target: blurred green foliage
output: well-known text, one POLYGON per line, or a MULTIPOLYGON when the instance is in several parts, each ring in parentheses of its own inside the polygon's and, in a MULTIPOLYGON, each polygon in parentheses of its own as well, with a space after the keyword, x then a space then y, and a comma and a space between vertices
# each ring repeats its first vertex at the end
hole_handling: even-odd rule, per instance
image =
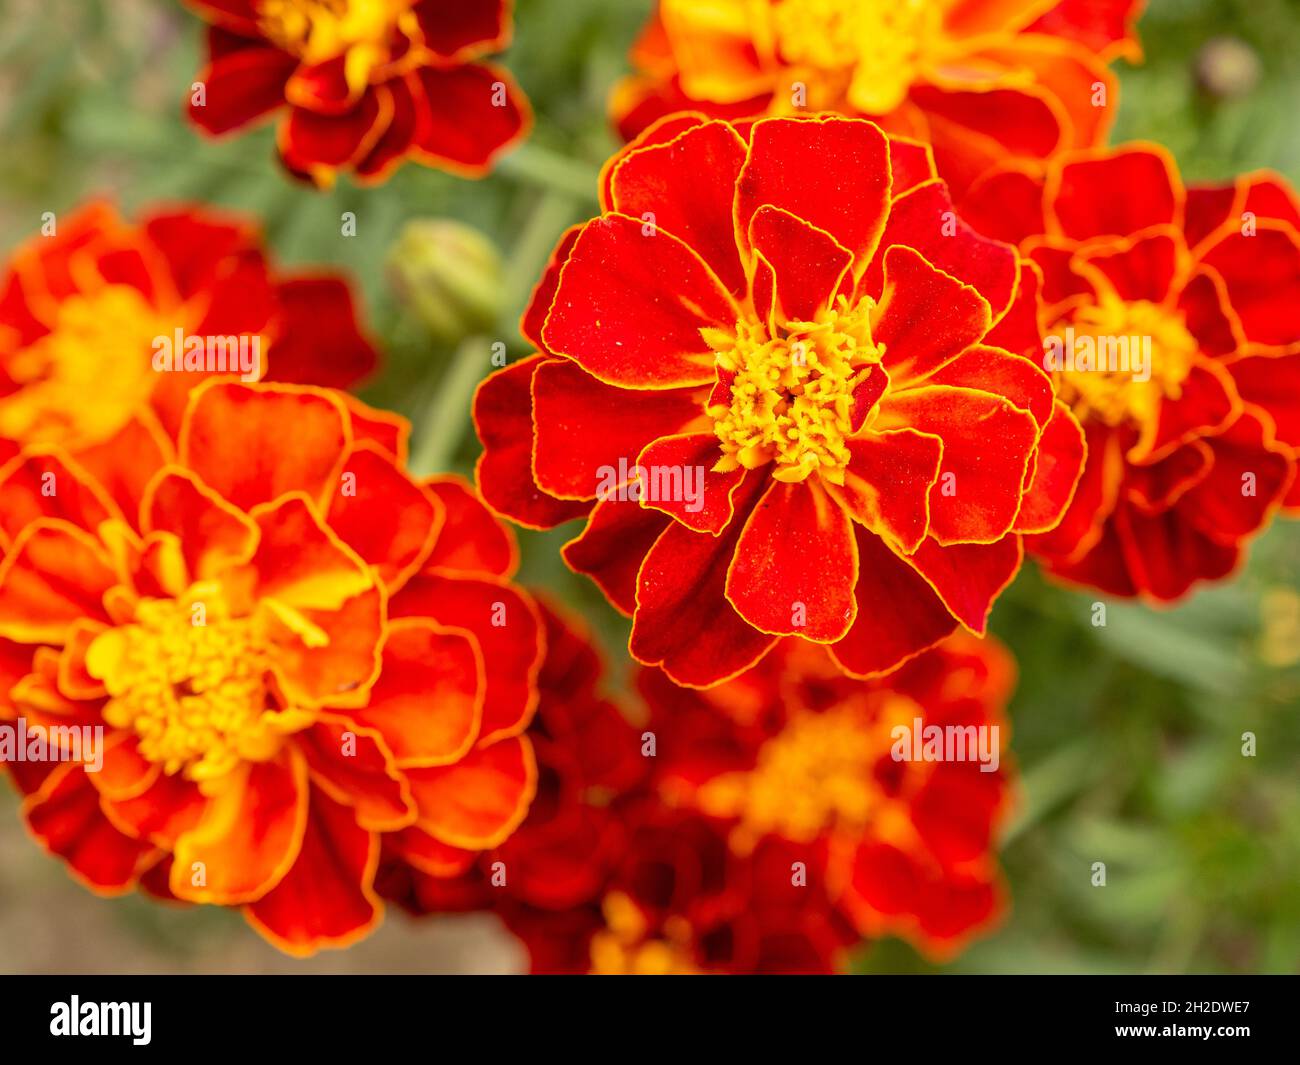
MULTIPOLYGON (((1021 682, 1012 707, 1015 755, 1024 778, 1003 854, 1014 904, 1006 924, 946 968, 961 972, 1300 972, 1300 528, 1278 525, 1259 542, 1241 576, 1168 612, 1109 602, 1105 627, 1092 625, 1094 596, 1053 587, 1029 566, 994 612, 994 629, 1020 660, 1021 682), (1107 865, 1106 887, 1091 886, 1092 862, 1107 865), (1241 755, 1246 730, 1257 736, 1257 757, 1241 755)), ((525 352, 514 322, 560 231, 593 213, 598 168, 615 145, 604 114, 607 90, 624 71, 626 50, 650 8, 649 0, 518 0, 516 41, 505 58, 532 100, 538 119, 535 135, 487 180, 473 183, 410 165, 379 189, 360 189, 345 181, 324 194, 294 184, 275 167, 270 129, 215 142, 200 139, 181 119, 181 101, 199 69, 200 24, 171 0, 6 0, 0 26, 0 245, 7 249, 36 231, 42 211, 66 212, 90 194, 108 194, 129 214, 154 201, 201 200, 255 214, 281 264, 332 263, 355 277, 387 363, 364 395, 413 417, 416 454, 468 473, 478 449, 466 417, 469 392, 487 369, 488 345, 499 338, 515 357, 525 352), (505 257, 505 311, 494 336, 440 348, 398 303, 384 276, 383 256, 407 220, 436 216, 455 218, 484 230, 505 257), (356 237, 343 237, 340 218, 348 210, 357 215, 356 237)), ((1174 152, 1189 180, 1225 180, 1240 170, 1269 166, 1300 181, 1300 0, 1152 0, 1140 27, 1147 54, 1143 66, 1121 68, 1123 91, 1115 138, 1160 140, 1174 152), (1253 85, 1237 59, 1203 51, 1217 37, 1242 41, 1258 65, 1253 85), (1226 80, 1243 91, 1227 99, 1204 88, 1226 80)), ((164 911, 135 899, 104 905, 160 958, 186 954, 201 971, 203 945, 219 934, 247 935, 230 914, 164 911)), ((617 674, 626 627, 589 585, 565 571, 556 551, 572 531, 523 535, 524 578, 581 609, 608 647, 617 674)), ((903 943, 886 940, 862 950, 855 967, 864 973, 933 970, 903 943)), ((0 942, 0 969, 16 964, 0 942)))

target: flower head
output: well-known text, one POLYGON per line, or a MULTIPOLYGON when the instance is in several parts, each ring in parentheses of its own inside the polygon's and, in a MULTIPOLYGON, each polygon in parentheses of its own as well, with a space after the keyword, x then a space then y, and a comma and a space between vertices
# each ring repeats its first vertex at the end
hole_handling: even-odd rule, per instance
POLYGON ((56 221, 52 234, 33 238, 13 252, 0 283, 0 462, 11 458, 24 444, 61 446, 127 506, 126 496, 145 487, 138 483, 119 487, 119 482, 157 463, 174 442, 191 388, 210 378, 263 379, 344 387, 361 377, 375 364, 375 350, 358 330, 349 283, 332 273, 286 274, 269 265, 255 229, 245 220, 203 208, 153 211, 134 224, 125 223, 104 203, 92 203, 56 221), (147 461, 122 463, 124 453, 147 461))
POLYGON ((935 958, 950 957, 1001 916, 1004 893, 992 845, 1009 808, 1012 771, 1002 755, 1008 739, 1003 709, 1014 675, 1010 658, 997 644, 957 636, 885 678, 867 682, 844 677, 822 650, 788 640, 756 669, 705 693, 677 687, 659 669, 638 672, 642 725, 594 692, 599 660, 569 624, 548 613, 548 650, 538 714, 529 730, 539 756, 539 792, 526 820, 501 847, 453 866, 392 859, 381 870, 380 889, 415 913, 489 909, 527 946, 533 971, 618 973, 835 972, 844 968, 848 948, 863 938, 900 934, 935 958))
POLYGON ((185 0, 208 24, 208 63, 189 102, 189 116, 197 127, 209 135, 226 134, 283 111, 277 133, 281 161, 292 173, 322 186, 332 183, 339 170, 349 170, 362 182, 380 182, 406 158, 471 177, 485 174, 498 154, 525 134, 531 118, 527 102, 506 72, 481 60, 484 55, 504 49, 511 36, 510 0, 185 0))
POLYGON ((933 957, 949 957, 1001 915, 1003 891, 993 849, 995 833, 1008 812, 1011 771, 1002 759, 1009 740, 1004 708, 1015 675, 1011 657, 994 642, 956 636, 884 678, 865 682, 843 676, 821 649, 789 640, 752 672, 704 693, 680 688, 656 671, 644 671, 640 688, 651 709, 650 729, 658 739, 656 785, 665 803, 721 822, 732 851, 744 857, 776 843, 807 880, 861 936, 901 935, 933 957))
POLYGON ((617 88, 611 105, 621 131, 629 139, 669 112, 691 109, 727 119, 826 111, 876 119, 887 130, 932 142, 940 173, 959 191, 990 166, 1008 157, 1041 162, 1056 152, 1103 142, 1110 124, 1117 84, 1106 65, 1115 55, 1140 56, 1132 25, 1144 4, 1139 0, 766 0, 659 0, 655 14, 632 53, 638 73, 617 88))
POLYGON ((382 835, 398 850, 495 847, 523 820, 536 782, 531 744, 521 736, 533 712, 543 636, 530 599, 507 580, 516 560, 513 543, 465 485, 452 478, 419 483, 404 471, 406 424, 332 391, 301 386, 209 381, 190 394, 174 448, 118 454, 119 466, 139 465, 118 483, 144 486, 128 505, 58 445, 30 445, 0 468, 0 716, 49 736, 59 753, 39 761, 7 756, 30 832, 94 891, 114 894, 137 886, 182 901, 244 907, 249 921, 276 945, 295 954, 349 943, 366 934, 382 913, 373 884, 382 835))
POLYGON ((958 219, 924 147, 853 118, 771 119, 743 127, 681 115, 656 127, 606 167, 603 215, 565 235, 525 315, 523 329, 541 351, 487 379, 476 398, 476 420, 485 449, 477 474, 488 505, 524 524, 547 527, 585 514, 587 528, 563 550, 570 567, 593 577, 614 604, 633 616, 631 654, 685 684, 707 686, 746 670, 786 634, 829 645, 842 668, 859 676, 888 671, 963 625, 982 633, 993 601, 1020 567, 1020 534, 1052 529, 1069 499, 1083 458, 1078 425, 1053 396, 1050 378, 1022 357, 1041 345, 1034 314, 1037 274, 1009 246, 977 236, 958 219))
POLYGON ((1238 566, 1246 540, 1264 528, 1278 509, 1300 507, 1294 476, 1300 429, 1294 398, 1300 386, 1300 203, 1282 179, 1266 172, 1249 174, 1228 185, 1185 188, 1168 153, 1157 146, 1140 144, 1062 157, 1042 177, 1010 167, 990 174, 971 190, 962 211, 986 233, 1017 242, 1044 274, 1042 321, 1048 345, 1038 361, 1053 368, 1060 394, 1084 427, 1089 444, 1086 468, 1073 503, 1056 530, 1029 539, 1030 548, 1060 577, 1114 594, 1166 601, 1182 597, 1196 581, 1224 578, 1238 566))

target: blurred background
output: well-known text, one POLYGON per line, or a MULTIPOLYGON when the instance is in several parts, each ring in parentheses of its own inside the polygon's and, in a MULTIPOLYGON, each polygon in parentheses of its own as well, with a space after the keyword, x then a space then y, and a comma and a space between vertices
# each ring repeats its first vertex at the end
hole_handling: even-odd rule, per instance
MULTIPOLYGON (((963 972, 1300 972, 1300 524, 1278 524, 1254 546, 1242 576, 1167 612, 1108 602, 1106 627, 1092 626, 1093 596, 1053 588, 1029 565, 993 612, 993 628, 1020 661, 1021 684, 1011 707, 1014 753, 1023 775, 1018 807, 1004 838, 1003 857, 1013 901, 1008 919, 944 970, 963 972), (1106 862, 1107 886, 1092 887, 1091 866, 1106 862), (1257 736, 1257 756, 1242 756, 1243 732, 1257 736)), ((91 194, 112 197, 128 216, 154 201, 207 201, 256 216, 280 264, 326 263, 350 271, 386 360, 362 396, 413 418, 414 465, 470 472, 478 447, 468 420, 468 400, 498 341, 515 357, 526 353, 514 323, 560 231, 594 213, 598 167, 615 147, 604 105, 651 0, 517 0, 515 43, 504 59, 530 97, 538 119, 533 136, 486 180, 472 183, 408 164, 379 189, 340 185, 323 194, 292 183, 274 164, 270 128, 218 142, 201 140, 181 119, 181 102, 200 69, 201 23, 172 0, 0 0, 0 247, 4 254, 39 230, 42 211, 66 212, 91 194), (478 273, 449 268, 407 224, 429 218, 452 218, 481 230, 490 245, 465 249, 478 273), (441 294, 435 306, 421 305, 400 282, 430 269, 441 294), (340 218, 355 212, 356 236, 342 236, 340 218)), ((300 962, 278 955, 229 911, 167 908, 139 898, 98 901, 24 836, 13 791, 0 786, 0 972, 506 972, 521 969, 524 954, 489 915, 413 921, 391 911, 381 931, 358 947, 300 962)), ((1246 168, 1273 167, 1300 184, 1300 0, 1152 0, 1139 28, 1147 56, 1143 66, 1121 66, 1122 99, 1115 139, 1154 138, 1172 149, 1188 180, 1226 180, 1246 168)), ((525 581, 547 587, 582 610, 611 653, 611 683, 619 683, 627 624, 558 560, 565 531, 522 535, 525 581)), ((863 948, 853 962, 859 972, 933 971, 907 944, 886 939, 863 948)))

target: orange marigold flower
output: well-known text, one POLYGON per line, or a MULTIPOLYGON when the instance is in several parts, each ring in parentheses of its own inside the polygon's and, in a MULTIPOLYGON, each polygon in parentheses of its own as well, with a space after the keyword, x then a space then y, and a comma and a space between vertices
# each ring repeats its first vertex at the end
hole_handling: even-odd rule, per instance
MULTIPOLYGON (((641 689, 651 708, 650 727, 657 739, 656 784, 665 802, 724 822, 731 850, 747 856, 766 841, 779 840, 811 889, 821 889, 861 936, 901 935, 933 958, 947 958, 1001 916, 1004 892, 992 846, 1008 811, 1011 773, 1004 761, 1009 736, 1004 707, 1014 682, 1014 662, 998 644, 959 634, 885 678, 866 682, 844 677, 822 649, 788 640, 757 669, 706 693, 679 688, 657 671, 643 671, 641 689)), ((788 884, 792 874, 789 865, 780 873, 788 884)))
POLYGON ((1010 167, 990 174, 972 189, 962 211, 986 233, 1019 243, 1044 276, 1042 320, 1047 343, 1039 362, 1055 370, 1061 399, 1069 403, 1088 435, 1088 461, 1076 497, 1057 529, 1028 540, 1032 550, 1059 577, 1116 595, 1167 601, 1183 596, 1196 581, 1221 579, 1237 569, 1246 542, 1281 508, 1300 509, 1295 473, 1300 425, 1300 201, 1281 177, 1265 172, 1248 173, 1230 184, 1184 187, 1171 156, 1157 145, 1136 144, 1062 157, 1041 176, 1010 167))
POLYGON ((271 267, 252 223, 205 207, 155 210, 133 225, 123 222, 108 205, 96 201, 57 221, 51 235, 35 237, 12 253, 0 285, 0 464, 26 444, 61 446, 125 508, 133 505, 144 485, 130 479, 157 466, 174 442, 191 388, 205 379, 242 377, 346 387, 371 370, 377 355, 359 329, 348 281, 333 272, 285 273, 271 267))
POLYGON ((614 605, 632 616, 631 655, 687 685, 708 686, 745 671, 786 634, 829 645, 843 669, 861 677, 889 670, 963 626, 982 634, 993 602, 1021 566, 1021 534, 1053 529, 1073 493, 1084 455, 1080 427, 1053 395, 1050 377, 1025 358, 1042 347, 1034 314, 1038 275, 1010 246, 978 236, 957 218, 925 147, 853 118, 767 119, 746 127, 681 115, 659 124, 606 166, 602 216, 565 235, 525 315, 522 330, 541 352, 487 378, 475 397, 476 424, 485 448, 477 475, 487 504, 523 524, 545 528, 585 514, 587 528, 563 550, 569 566, 593 577, 614 605))
POLYGON ((290 173, 323 186, 331 184, 340 170, 350 170, 361 183, 382 182, 405 158, 473 178, 487 173, 497 155, 524 136, 532 120, 527 101, 507 72, 481 59, 508 46, 512 31, 509 0, 183 0, 208 26, 208 65, 198 77, 203 91, 191 94, 188 111, 191 121, 207 135, 225 134, 286 110, 276 132, 281 160, 290 173))
POLYGON ((0 712, 10 733, 47 731, 55 756, 33 762, 11 747, 6 757, 31 833, 89 887, 107 895, 137 886, 179 901, 243 907, 250 923, 278 947, 297 954, 356 941, 382 913, 373 885, 382 836, 401 854, 443 847, 486 849, 500 844, 523 819, 537 780, 531 744, 522 734, 534 709, 544 634, 529 597, 508 581, 517 559, 512 540, 462 481, 444 478, 418 483, 404 471, 407 425, 338 393, 305 386, 209 381, 191 392, 174 449, 120 453, 118 462, 140 466, 121 483, 144 486, 133 500, 116 497, 63 447, 31 444, 0 468, 0 712))
POLYGON ((659 0, 658 9, 632 53, 638 73, 617 88, 610 104, 621 131, 628 140, 671 111, 694 110, 729 119, 830 110, 877 120, 886 130, 932 142, 940 173, 959 191, 988 167, 1005 160, 1042 161, 1060 151, 1103 144, 1111 123, 1118 84, 1106 65, 1114 56, 1141 57, 1133 29, 1144 0, 688 0, 659 0))

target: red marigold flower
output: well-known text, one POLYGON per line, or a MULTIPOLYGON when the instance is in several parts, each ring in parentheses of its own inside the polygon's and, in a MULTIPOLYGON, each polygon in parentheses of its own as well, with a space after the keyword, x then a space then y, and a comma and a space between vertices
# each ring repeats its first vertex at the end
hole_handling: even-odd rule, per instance
POLYGON ((449 477, 418 483, 404 471, 407 424, 333 391, 302 386, 210 381, 192 391, 174 448, 164 437, 164 454, 123 450, 117 462, 136 466, 119 484, 144 487, 133 499, 115 495, 62 447, 32 444, 0 468, 0 714, 28 732, 46 730, 56 756, 32 761, 13 748, 5 756, 31 833, 93 891, 111 895, 137 886, 179 901, 243 907, 250 923, 278 947, 297 955, 354 942, 379 920, 381 909, 373 884, 382 835, 403 854, 440 846, 485 850, 502 842, 524 818, 537 779, 531 744, 522 734, 534 709, 543 635, 530 598, 508 581, 517 560, 513 542, 463 482, 449 477))
POLYGON ((1050 377, 1023 357, 1042 346, 1035 319, 1036 275, 1009 246, 979 236, 957 219, 925 147, 853 118, 771 119, 743 127, 681 115, 655 127, 606 166, 602 216, 565 235, 521 325, 540 353, 493 374, 477 391, 474 416, 485 450, 476 472, 487 504, 523 524, 544 528, 586 514, 586 529, 563 549, 569 566, 593 577, 614 605, 632 616, 631 655, 687 685, 709 686, 746 670, 786 634, 829 645, 844 670, 862 676, 888 671, 963 626, 982 634, 994 600, 1021 564, 1021 534, 1054 528, 1073 491, 1084 456, 1079 426, 1053 395, 1050 377))
POLYGON ((662 0, 631 56, 638 73, 617 87, 610 105, 621 132, 628 140, 668 113, 692 109, 727 120, 828 110, 877 120, 886 130, 932 142, 940 172, 958 192, 984 170, 1006 158, 1041 162, 1057 152, 1104 143, 1111 123, 1118 84, 1106 65, 1115 56, 1141 57, 1133 28, 1144 0, 757 0, 662 0))
POLYGON ((970 191, 962 212, 985 233, 1018 242, 1044 276, 1042 320, 1049 343, 1039 361, 1052 357, 1060 393, 1084 426, 1089 445, 1086 469, 1071 507, 1055 531, 1028 539, 1031 549, 1059 577, 1116 595, 1167 601, 1183 596, 1196 581, 1224 578, 1242 561, 1244 542, 1265 527, 1278 508, 1300 508, 1294 477, 1300 425, 1300 202, 1282 178, 1267 172, 1248 173, 1231 184, 1184 187, 1170 154, 1156 145, 1134 145, 1062 157, 1041 177, 1011 168, 990 174, 970 191))
POLYGON ((802 863, 808 885, 821 888, 861 936, 901 935, 931 957, 949 958, 1001 916, 1004 892, 992 845, 1009 807, 1010 772, 1002 760, 1009 731, 1003 710, 1014 681, 1014 662, 999 645, 962 634, 917 658, 886 678, 866 682, 844 677, 821 649, 789 640, 755 670, 707 693, 680 688, 657 671, 643 671, 640 688, 651 708, 650 728, 657 738, 656 783, 665 802, 724 822, 732 850, 747 856, 766 841, 779 840, 790 860, 802 863))
POLYGON ((508 46, 512 32, 510 0, 183 0, 208 24, 208 65, 199 75, 203 95, 191 95, 188 110, 191 121, 208 135, 226 134, 285 110, 276 133, 281 161, 292 174, 323 186, 331 184, 339 170, 350 170, 362 184, 383 181, 405 158, 472 178, 486 174, 499 154, 526 134, 532 120, 527 100, 507 72, 481 59, 508 46))
POLYGON ((1008 811, 1011 772, 1001 759, 1007 727, 1002 711, 1015 675, 1009 655, 993 642, 955 636, 882 680, 846 679, 822 650, 791 639, 749 673, 704 693, 677 687, 660 670, 641 670, 638 685, 650 710, 645 730, 598 693, 599 659, 569 624, 547 611, 547 647, 538 713, 530 729, 540 760, 538 798, 518 831, 491 853, 443 863, 394 858, 383 865, 381 891, 415 913, 491 909, 525 943, 535 972, 834 972, 843 969, 846 948, 865 936, 904 935, 931 957, 949 957, 1001 916, 1004 892, 992 849, 994 834, 1008 811))
POLYGON ((283 273, 268 263, 256 228, 246 220, 204 207, 152 211, 134 225, 123 222, 108 205, 96 201, 55 222, 55 232, 34 238, 13 252, 0 283, 0 464, 26 444, 59 445, 100 481, 122 506, 132 506, 145 486, 129 479, 159 465, 174 443, 191 388, 205 379, 243 377, 346 387, 372 370, 377 353, 358 329, 351 289, 344 278, 333 272, 283 273), (186 342, 195 340, 205 348, 188 365, 204 368, 186 370, 186 342))
POLYGON ((509 929, 525 943, 533 972, 609 975, 775 974, 830 974, 843 971, 856 935, 817 890, 799 886, 790 873, 797 854, 786 842, 771 837, 744 856, 729 847, 724 826, 714 820, 646 798, 627 804, 622 811, 630 835, 621 860, 600 896, 585 906, 556 913, 529 907, 507 907, 501 912, 509 929))

